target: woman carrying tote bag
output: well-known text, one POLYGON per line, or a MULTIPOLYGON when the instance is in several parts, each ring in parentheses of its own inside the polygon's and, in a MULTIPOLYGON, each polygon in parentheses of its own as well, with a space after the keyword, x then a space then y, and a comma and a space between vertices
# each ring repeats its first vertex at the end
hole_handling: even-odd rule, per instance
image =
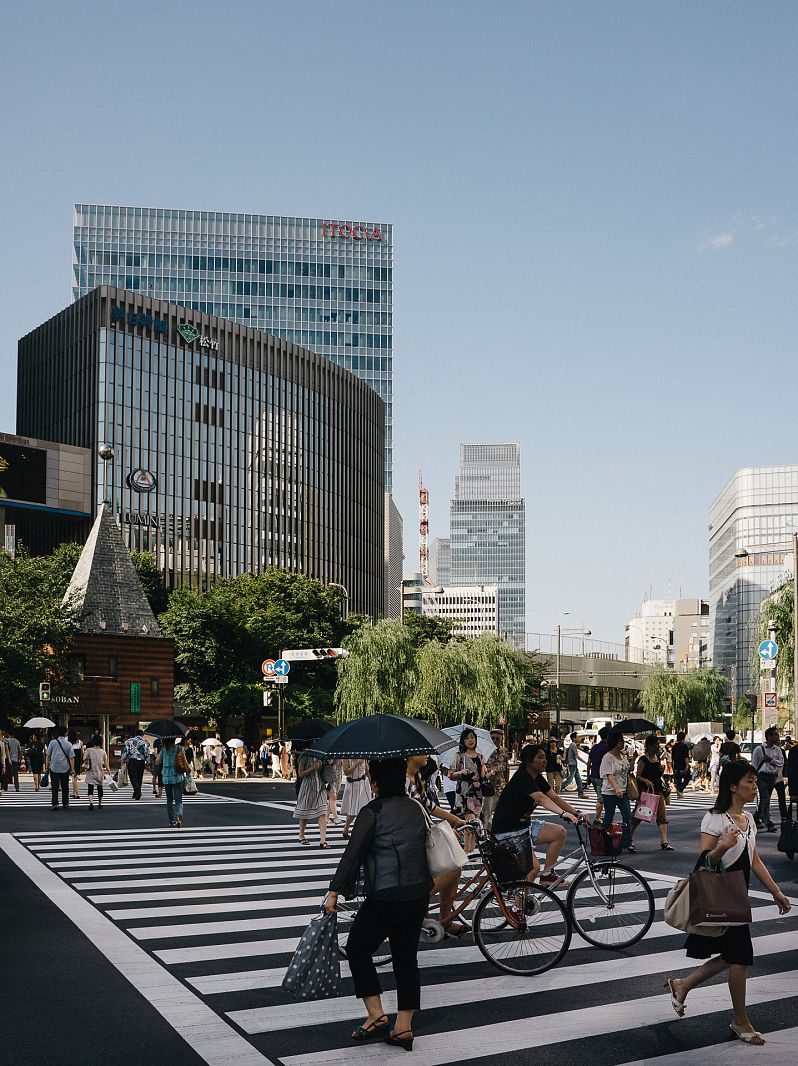
MULTIPOLYGON (((772 894, 781 914, 789 913, 791 903, 776 884, 764 864, 755 845, 756 829, 752 815, 744 811, 744 806, 754 801, 757 790, 757 774, 746 760, 726 764, 721 770, 718 795, 713 808, 704 817, 701 825, 700 850, 713 865, 722 861, 727 872, 742 870, 747 885, 752 870, 764 887, 772 894)), ((733 1009, 733 1017, 730 1026, 734 1034, 745 1043, 760 1045, 765 1043, 762 1034, 755 1030, 747 1013, 746 988, 748 969, 753 964, 753 948, 749 925, 732 925, 720 936, 707 936, 697 933, 689 933, 684 945, 689 958, 710 959, 683 979, 669 979, 666 984, 670 991, 672 1008, 680 1018, 685 1014, 685 1001, 690 990, 726 970, 733 1009)))
POLYGON ((368 1016, 352 1033, 352 1041, 359 1042, 382 1038, 390 1045, 410 1051, 413 1045, 412 1017, 420 1005, 420 983, 417 956, 420 933, 427 910, 432 881, 426 858, 427 819, 419 804, 405 795, 406 759, 369 762, 369 772, 377 797, 363 808, 357 816, 350 840, 333 877, 323 906, 329 915, 335 910, 340 892, 352 896, 362 866, 365 871, 365 900, 356 913, 347 941, 346 952, 354 982, 355 995, 363 1000, 368 1016), (382 1006, 380 980, 373 961, 373 953, 386 937, 389 941, 396 984, 397 1012, 392 1028, 382 1006))

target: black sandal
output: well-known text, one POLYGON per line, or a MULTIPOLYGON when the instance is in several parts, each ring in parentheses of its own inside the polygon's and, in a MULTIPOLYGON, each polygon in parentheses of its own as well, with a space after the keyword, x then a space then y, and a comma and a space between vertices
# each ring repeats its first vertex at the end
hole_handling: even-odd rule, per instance
POLYGON ((661 850, 673 851, 675 850, 672 845, 668 842, 661 842, 661 850))
POLYGON ((318 844, 319 848, 328 849, 330 848, 330 845, 326 842, 322 842, 318 844))
POLYGON ((403 1050, 412 1052, 414 1036, 411 1030, 407 1030, 400 1033, 393 1032, 388 1035, 385 1042, 389 1045, 402 1048, 403 1050))
POLYGON ((390 1030, 390 1024, 386 1015, 382 1015, 365 1025, 358 1026, 351 1036, 353 1041, 359 1042, 383 1036, 390 1030))

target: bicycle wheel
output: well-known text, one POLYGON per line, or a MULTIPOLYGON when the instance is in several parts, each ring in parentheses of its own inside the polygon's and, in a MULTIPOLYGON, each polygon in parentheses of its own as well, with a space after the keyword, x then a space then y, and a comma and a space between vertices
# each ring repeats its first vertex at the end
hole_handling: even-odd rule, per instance
POLYGON ((645 879, 635 870, 617 863, 593 863, 594 885, 588 868, 580 872, 569 890, 566 903, 568 912, 579 935, 592 945, 612 949, 628 947, 641 939, 652 925, 655 908, 653 895, 645 879))
POLYGON ((484 895, 478 904, 473 923, 475 941, 486 959, 503 972, 525 976, 540 974, 554 966, 562 959, 570 943, 572 931, 564 906, 554 894, 542 886, 524 881, 517 881, 501 887, 501 894, 506 907, 511 911, 508 921, 493 892, 484 895))
MULTIPOLYGON (((338 950, 341 957, 346 958, 346 946, 351 927, 358 910, 364 901, 362 897, 356 897, 350 900, 340 900, 337 907, 337 928, 338 950)), ((392 957, 387 939, 378 948, 373 957, 374 964, 378 966, 385 965, 391 962, 392 957)))

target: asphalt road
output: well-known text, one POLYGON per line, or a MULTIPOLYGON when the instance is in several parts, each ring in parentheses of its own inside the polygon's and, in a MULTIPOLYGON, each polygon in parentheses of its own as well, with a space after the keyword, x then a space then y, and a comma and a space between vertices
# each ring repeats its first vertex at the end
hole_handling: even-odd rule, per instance
MULTIPOLYGON (((119 794, 101 811, 88 812, 84 799, 67 811, 50 812, 47 796, 5 794, 0 802, 0 872, 4 902, 2 1042, 13 1066, 145 1063, 156 1057, 174 1066, 209 1063, 233 1066, 351 1066, 401 1055, 384 1046, 352 1048, 347 1036, 361 1016, 347 978, 340 998, 299 1004, 278 987, 294 945, 318 904, 343 844, 339 830, 331 829, 332 852, 298 847, 292 814, 293 784, 258 780, 201 784, 201 797, 186 801, 184 830, 169 830, 163 803, 150 795, 137 804, 119 794)), ((696 964, 683 957, 681 935, 663 926, 659 912, 647 937, 627 951, 612 952, 588 946, 576 936, 561 965, 536 978, 508 978, 485 962, 469 936, 420 951, 426 1008, 417 1016, 415 1062, 429 1065, 475 1061, 491 1066, 528 1063, 556 1066, 588 1062, 593 1066, 661 1066, 747 1062, 757 1054, 772 1066, 794 1064, 798 1019, 798 865, 776 851, 776 834, 759 834, 758 844, 768 866, 797 907, 788 918, 776 918, 766 897, 754 899, 756 962, 749 987, 752 1016, 772 1041, 761 1052, 731 1041, 727 987, 718 983, 693 994, 685 1019, 676 1019, 662 987, 665 973, 684 973, 696 964)), ((623 857, 651 880, 659 908, 672 881, 692 868, 699 824, 710 798, 688 795, 670 806, 672 853, 659 850, 656 827, 643 826, 636 836, 638 855, 623 857)), ((389 968, 383 984, 393 987, 389 968)))

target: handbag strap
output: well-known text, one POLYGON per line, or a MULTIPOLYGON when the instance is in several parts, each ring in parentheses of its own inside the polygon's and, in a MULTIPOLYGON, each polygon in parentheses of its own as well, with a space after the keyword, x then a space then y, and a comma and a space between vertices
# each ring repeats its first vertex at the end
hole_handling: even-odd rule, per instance
POLYGON ((410 797, 420 808, 423 814, 426 824, 427 832, 430 833, 433 827, 433 823, 428 811, 421 801, 415 797, 410 797))

